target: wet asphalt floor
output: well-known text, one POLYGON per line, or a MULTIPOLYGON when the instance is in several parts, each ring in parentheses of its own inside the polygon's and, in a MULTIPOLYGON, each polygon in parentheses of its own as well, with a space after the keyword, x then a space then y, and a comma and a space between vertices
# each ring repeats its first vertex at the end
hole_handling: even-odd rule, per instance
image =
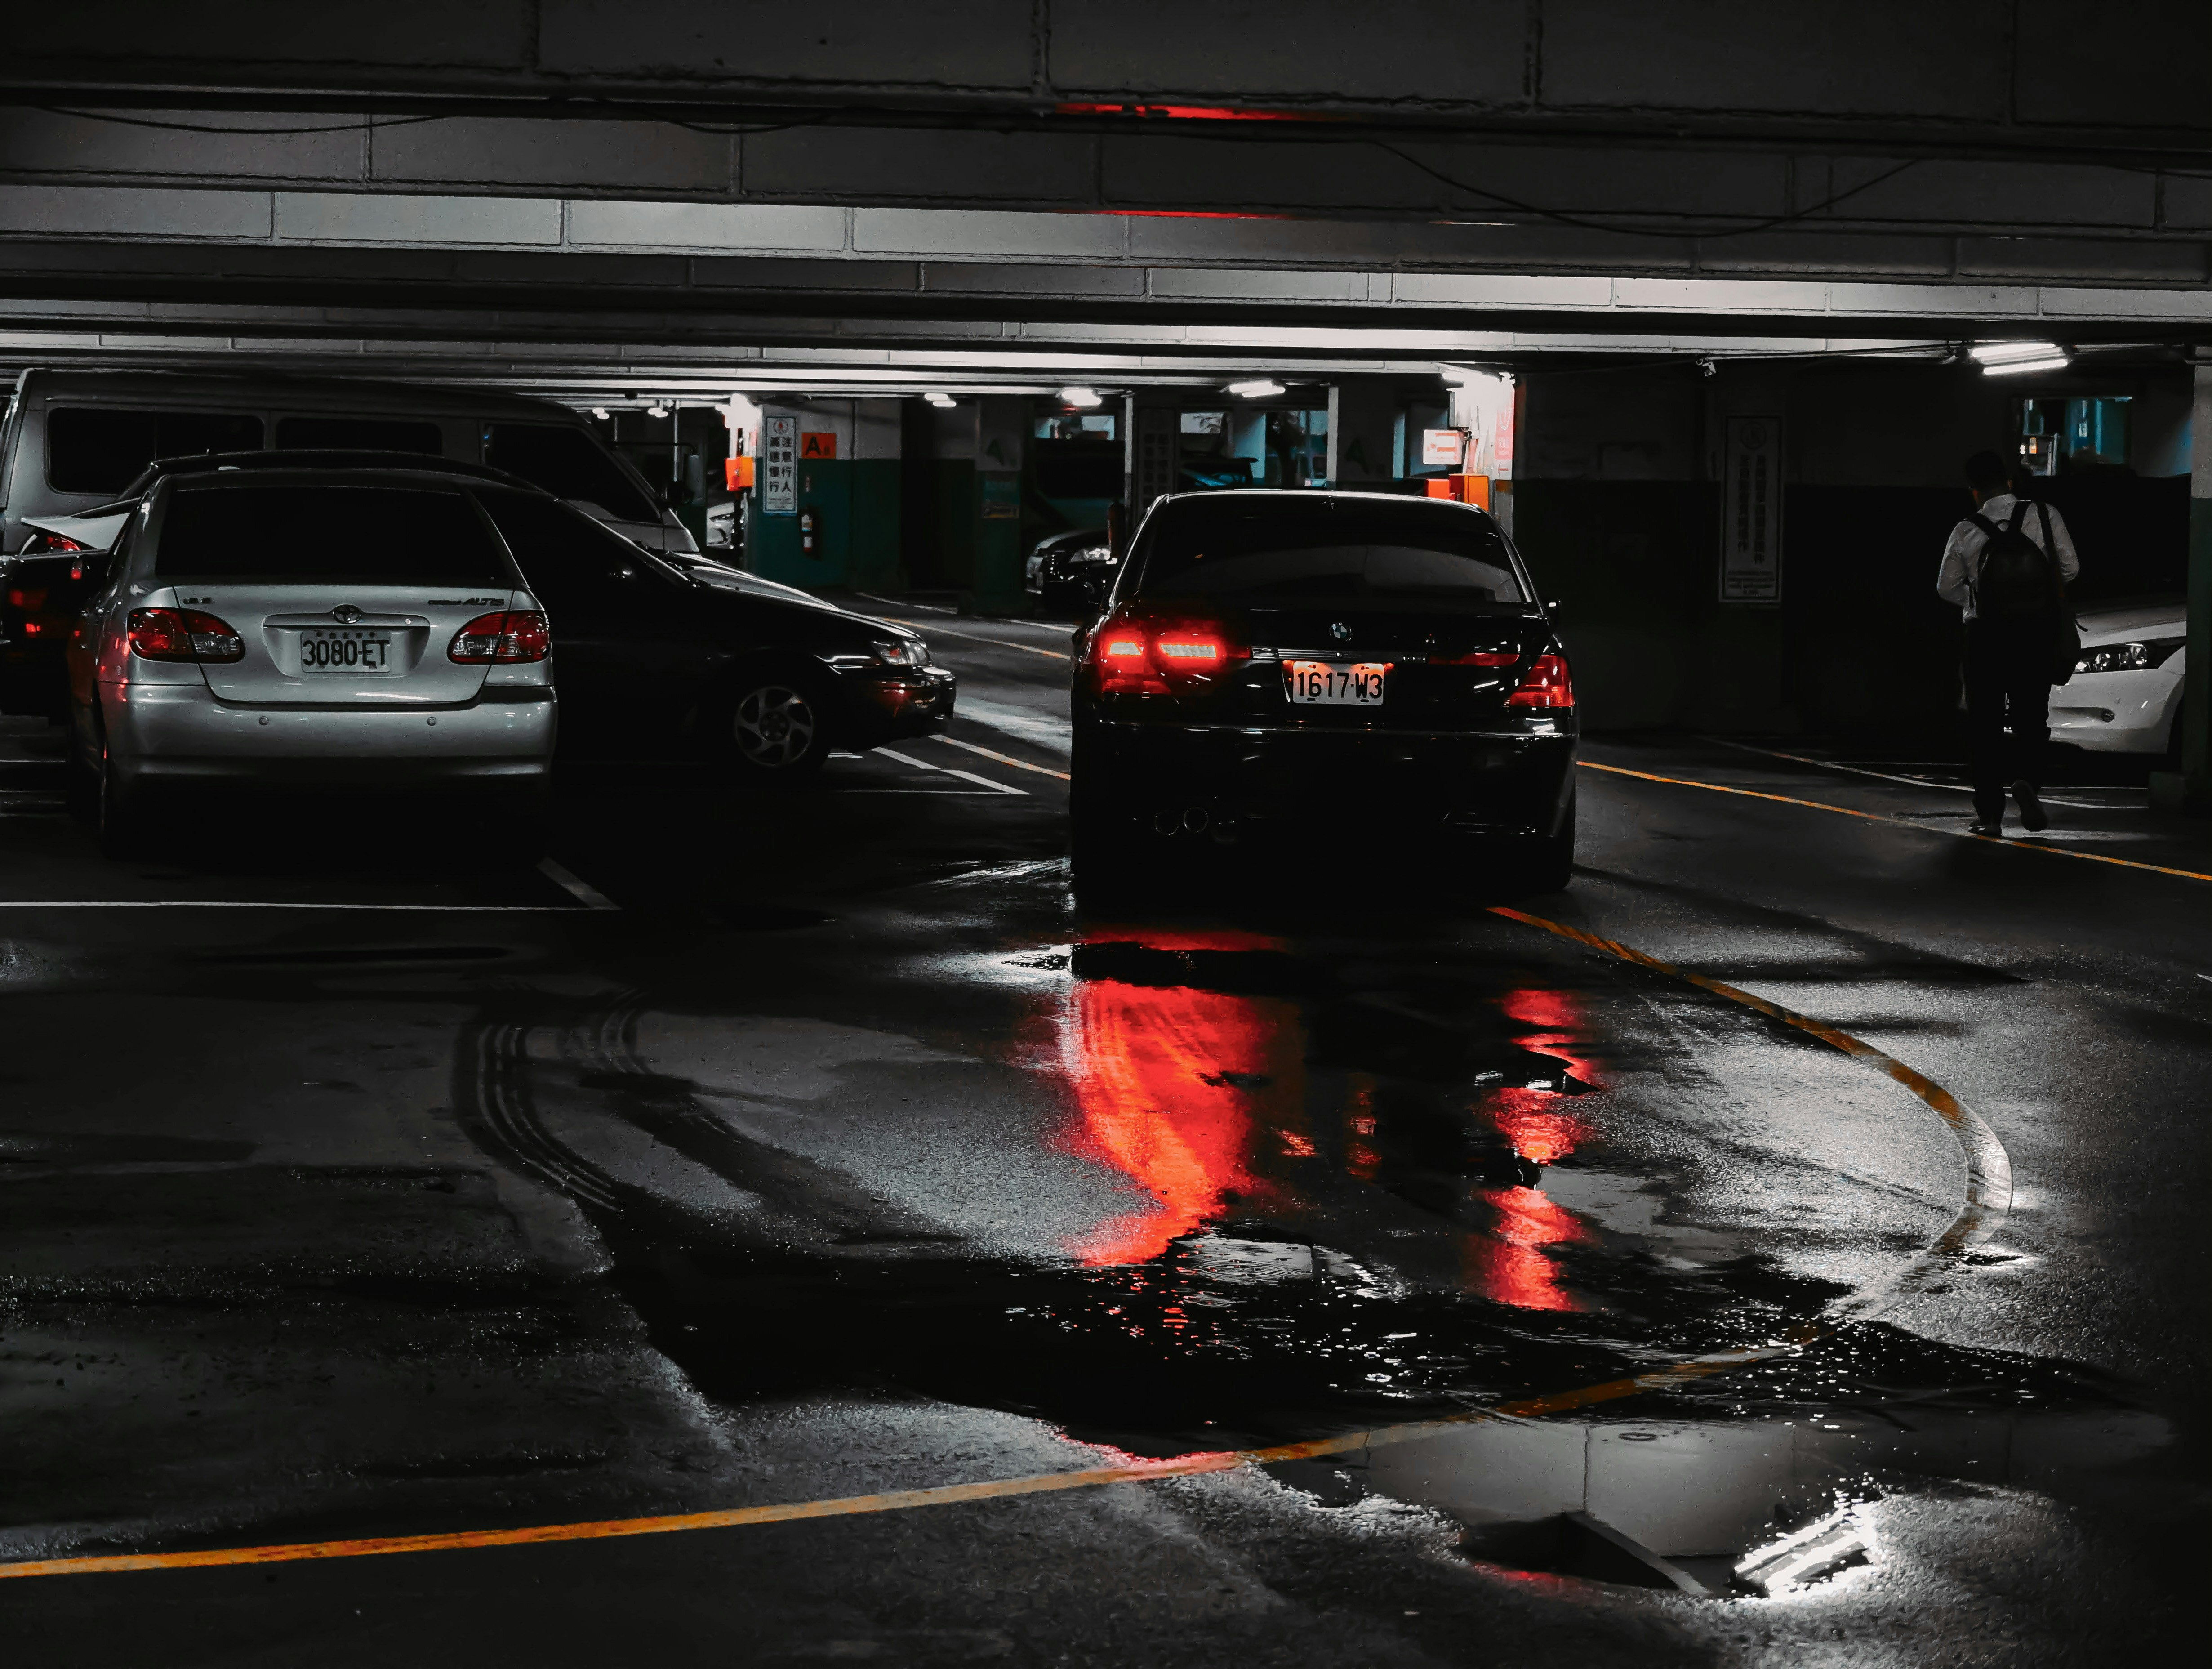
POLYGON ((25 1575, 0 1585, 0 1628, 25 1650, 80 1663, 686 1662, 2100 1664, 2177 1633, 2200 1501, 2203 1299, 2189 1250, 2203 1164, 2212 883, 2142 866, 2212 872, 2212 840, 2115 792, 2064 810, 2039 851, 1968 840, 1948 787, 1693 739, 1588 745, 1577 883, 1541 898, 1407 884, 1348 819, 1340 850, 1289 872, 1200 850, 1188 884, 1143 905, 1079 903, 1064 869, 1066 637, 1040 625, 908 613, 964 681, 951 735, 832 763, 815 788, 735 798, 693 764, 579 761, 565 768, 553 866, 543 872, 458 863, 401 823, 332 828, 329 807, 191 819, 159 862, 107 864, 61 811, 52 735, 19 720, 0 737, 7 1101, 0 1145, 0 1560, 316 1544, 316 1561, 25 1575), (1808 1016, 1904 1062, 1985 1119, 2012 1170, 2008 1215, 1956 1130, 1907 1084, 1738 1000, 1485 908, 1491 902, 1593 934, 1808 1016), (363 1556, 358 1541, 860 1499, 839 1514, 631 1536, 363 1556), (1174 1475, 1042 1491, 1022 1482, 1164 1462, 1174 1475), (985 1485, 952 1504, 883 1496, 985 1485))

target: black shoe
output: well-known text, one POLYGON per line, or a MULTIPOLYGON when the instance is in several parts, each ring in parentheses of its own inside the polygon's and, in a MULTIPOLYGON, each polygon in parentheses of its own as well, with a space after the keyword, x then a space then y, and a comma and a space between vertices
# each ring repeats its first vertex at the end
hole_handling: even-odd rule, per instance
POLYGON ((1975 820, 1967 825, 1967 832, 1972 835, 1992 838, 2002 838, 2002 819, 1984 818, 1978 815, 1975 820))
POLYGON ((2047 828, 2049 820, 2034 787, 2023 779, 2011 784, 2011 793, 2020 810, 2024 826, 2030 831, 2039 831, 2047 828))

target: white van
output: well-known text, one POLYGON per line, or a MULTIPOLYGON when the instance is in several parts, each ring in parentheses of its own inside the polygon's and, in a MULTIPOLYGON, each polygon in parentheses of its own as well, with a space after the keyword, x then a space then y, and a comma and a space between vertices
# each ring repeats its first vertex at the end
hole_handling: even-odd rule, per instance
POLYGON ((28 519, 73 515, 109 503, 154 459, 206 453, 314 448, 410 452, 493 465, 562 497, 652 551, 696 555, 696 542, 629 463, 602 444, 580 414, 554 403, 489 393, 344 380, 34 368, 21 372, 0 428, 0 553, 21 550, 28 519))

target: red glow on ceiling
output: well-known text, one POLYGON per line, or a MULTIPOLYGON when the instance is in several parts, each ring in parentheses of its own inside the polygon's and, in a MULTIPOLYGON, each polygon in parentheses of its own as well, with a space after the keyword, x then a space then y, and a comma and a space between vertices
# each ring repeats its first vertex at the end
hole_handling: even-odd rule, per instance
POLYGON ((1066 115, 1129 115, 1141 118, 1190 120, 1278 121, 1306 122, 1335 119, 1326 114, 1185 105, 1100 103, 1064 101, 1056 107, 1056 113, 1066 115))
MULTIPOLYGON (((1294 1123, 1303 1102, 1303 1032, 1294 1004, 1182 987, 1140 986, 1109 979, 1079 982, 1064 1022, 1061 1052, 1081 1110, 1077 1148, 1125 1173, 1153 1200, 1151 1207, 1103 1221, 1071 1248, 1094 1266, 1144 1262, 1222 1214, 1227 1197, 1255 1188, 1248 1161, 1258 1105, 1279 1103, 1294 1123), (1225 1074, 1267 1080, 1265 1087, 1238 1087, 1225 1074)), ((1146 935, 1145 943, 1161 950, 1237 950, 1273 947, 1275 941, 1246 933, 1146 935)))

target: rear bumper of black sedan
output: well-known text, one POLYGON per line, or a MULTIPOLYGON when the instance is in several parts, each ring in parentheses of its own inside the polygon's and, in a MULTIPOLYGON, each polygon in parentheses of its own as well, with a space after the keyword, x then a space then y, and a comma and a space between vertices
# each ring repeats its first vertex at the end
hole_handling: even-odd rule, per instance
POLYGON ((1443 837, 1525 838, 1557 835, 1571 813, 1574 737, 1571 721, 1546 732, 1532 728, 1481 733, 1245 728, 1124 722, 1095 719, 1078 724, 1075 778, 1085 803, 1126 817, 1140 825, 1169 823, 1257 836, 1384 824, 1408 833, 1425 831, 1443 837))
POLYGON ((842 710, 837 717, 843 740, 862 748, 902 738, 923 734, 944 728, 952 716, 957 692, 957 676, 945 668, 931 667, 844 675, 838 679, 842 710))

